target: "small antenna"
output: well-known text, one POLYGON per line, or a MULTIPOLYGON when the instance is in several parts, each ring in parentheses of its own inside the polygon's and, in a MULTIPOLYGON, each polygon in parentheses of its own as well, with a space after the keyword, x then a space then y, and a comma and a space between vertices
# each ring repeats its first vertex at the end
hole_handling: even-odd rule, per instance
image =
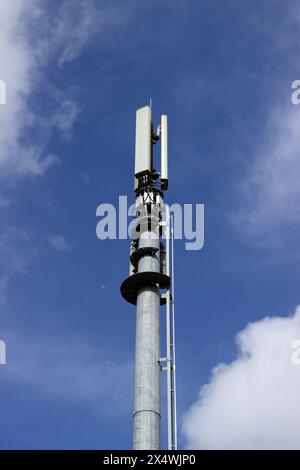
POLYGON ((152 99, 150 96, 149 104, 151 111, 152 109, 152 99))
POLYGON ((164 191, 168 189, 168 120, 166 115, 162 115, 161 118, 161 133, 160 131, 161 137, 161 187, 164 191))

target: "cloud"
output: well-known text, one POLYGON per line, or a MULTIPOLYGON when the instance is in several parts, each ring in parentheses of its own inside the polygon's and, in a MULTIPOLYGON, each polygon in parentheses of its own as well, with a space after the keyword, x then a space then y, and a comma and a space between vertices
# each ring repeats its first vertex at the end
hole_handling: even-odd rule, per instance
POLYGON ((51 47, 56 53, 56 63, 60 67, 76 59, 94 36, 105 28, 121 21, 121 17, 116 14, 112 8, 103 7, 99 9, 94 1, 86 0, 81 0, 77 1, 75 6, 73 0, 65 0, 61 5, 58 12, 55 31, 52 30, 52 25, 50 25, 49 34, 52 32, 52 38, 51 47))
POLYGON ((299 437, 300 433, 300 403, 299 399, 300 381, 300 366, 292 363, 293 343, 296 339, 300 339, 300 308, 299 306, 291 317, 267 317, 255 323, 251 323, 237 335, 236 339, 239 350, 238 358, 230 364, 220 364, 213 369, 210 382, 201 389, 198 399, 184 417, 183 430, 189 448, 202 449, 300 449, 299 437))
POLYGON ((72 245, 68 243, 65 237, 61 235, 53 235, 49 237, 49 242, 53 249, 60 251, 65 251, 67 252, 72 250, 72 245))
POLYGON ((73 86, 59 88, 51 79, 54 69, 58 70, 78 57, 91 39, 97 34, 104 32, 106 28, 120 20, 110 7, 99 7, 91 0, 74 2, 64 0, 57 9, 50 8, 50 4, 45 0, 1 0, 0 5, 0 78, 5 82, 7 91, 6 104, 0 106, 0 176, 5 182, 8 178, 42 175, 50 167, 57 162, 57 157, 48 152, 47 146, 54 132, 59 132, 64 137, 69 137, 72 127, 79 116, 80 110, 74 96, 75 91, 73 86))
POLYGON ((11 281, 17 276, 23 276, 27 271, 27 267, 33 255, 35 248, 31 243, 31 235, 25 231, 13 226, 9 226, 0 232, 0 303, 6 300, 7 289, 11 281))
POLYGON ((300 222, 300 214, 298 203, 300 196, 300 160, 299 156, 300 140, 300 108, 291 104, 289 98, 287 104, 278 105, 271 111, 265 128, 263 140, 256 148, 256 152, 244 176, 239 184, 240 205, 235 211, 232 218, 235 228, 244 236, 251 237, 254 241, 264 245, 280 241, 292 226, 298 226, 300 222))
MULTIPOLYGON (((26 115, 22 116, 25 111, 25 101, 32 89, 32 84, 30 78, 30 74, 34 64, 32 54, 30 54, 29 45, 22 33, 23 29, 21 26, 21 16, 25 11, 25 2, 21 0, 14 0, 10 1, 4 0, 0 5, 0 16, 1 20, 0 35, 0 51, 1 79, 5 82, 7 90, 7 104, 0 107, 0 125, 1 129, 0 140, 0 170, 12 166, 17 159, 21 161, 29 158, 28 153, 29 149, 24 149, 20 156, 16 153, 20 150, 19 138, 21 137, 21 131, 26 122, 26 115)), ((28 10, 32 9, 34 3, 28 0, 28 10)))
POLYGON ((6 196, 3 196, 0 192, 0 209, 6 208, 10 206, 12 204, 12 200, 10 199, 6 196))
MULTIPOLYGON (((90 41, 98 35, 106 44, 108 28, 124 20, 122 15, 117 15, 112 5, 100 5, 94 0, 58 1, 53 9, 53 2, 46 0, 0 0, 0 79, 5 83, 6 93, 6 104, 0 106, 0 179, 1 183, 0 210, 4 210, 15 201, 9 193, 19 187, 16 183, 22 178, 40 176, 59 161, 59 157, 49 151, 49 144, 54 134, 64 139, 70 139, 73 127, 81 111, 76 99, 77 85, 68 81, 68 85, 62 85, 62 68, 78 58, 90 41)), ((12 231, 3 227, 4 221, 0 220, 0 300, 4 300, 11 280, 20 273, 16 265, 17 260, 24 263, 24 272, 34 249, 28 245, 22 250, 18 249, 24 242, 20 236, 22 230, 15 228, 11 239, 6 235, 12 231)), ((53 237, 50 242, 54 248, 67 251, 72 248, 62 237, 53 237)))
POLYGON ((9 330, 1 330, 1 338, 5 340, 7 348, 7 364, 1 371, 2 375, 1 380, 31 387, 39 394, 43 394, 52 399, 64 400, 74 404, 84 404, 100 414, 108 413, 111 417, 115 409, 119 413, 128 409, 131 396, 132 365, 123 361, 117 361, 110 358, 108 353, 104 354, 101 348, 94 346, 75 336, 70 334, 62 336, 55 331, 53 335, 39 331, 38 336, 9 330))
POLYGON ((91 174, 87 172, 82 172, 80 175, 80 176, 82 180, 85 184, 90 184, 92 180, 91 174))
POLYGON ((27 231, 15 226, 11 225, 4 228, 0 228, 0 304, 6 302, 8 290, 11 283, 17 278, 26 275, 29 266, 40 253, 40 250, 43 245, 41 241, 46 242, 54 249, 61 252, 69 252, 73 249, 73 245, 68 242, 64 236, 58 234, 47 237, 37 238, 36 233, 27 231))
MULTIPOLYGON (((270 56, 268 68, 272 66, 274 59, 277 64, 281 64, 281 74, 267 75, 266 79, 262 74, 258 76, 257 84, 265 90, 258 102, 256 117, 249 119, 250 126, 244 121, 239 120, 237 131, 247 138, 243 145, 247 147, 247 152, 242 155, 244 172, 239 174, 239 181, 234 186, 236 204, 230 212, 230 221, 235 229, 243 239, 262 248, 281 248, 289 246, 289 242, 297 241, 300 224, 300 212, 298 208, 298 202, 300 195, 300 160, 299 156, 300 134, 300 106, 292 104, 292 81, 298 78, 299 69, 295 66, 294 51, 297 46, 299 37, 293 33, 299 28, 299 6, 297 2, 291 2, 280 19, 280 23, 276 28, 272 15, 267 19, 260 14, 252 16, 253 27, 268 38, 268 49, 270 56)), ((241 162, 241 155, 237 155, 237 161, 241 162)))
MULTIPOLYGON (((41 2, 34 0, 3 0, 0 5, 1 26, 0 31, 0 52, 1 78, 5 82, 7 90, 6 104, 0 107, 0 177, 10 177, 34 175, 41 175, 52 165, 57 161, 56 157, 47 153, 46 148, 49 138, 55 128, 60 128, 61 121, 60 116, 63 111, 70 122, 69 127, 76 117, 74 107, 66 106, 65 102, 69 100, 66 95, 46 120, 41 113, 34 110, 33 102, 36 91, 46 79, 39 69, 38 53, 40 45, 39 36, 34 34, 36 20, 40 17, 40 10, 41 2)), ((48 99, 52 103, 55 98, 52 94, 48 99)))

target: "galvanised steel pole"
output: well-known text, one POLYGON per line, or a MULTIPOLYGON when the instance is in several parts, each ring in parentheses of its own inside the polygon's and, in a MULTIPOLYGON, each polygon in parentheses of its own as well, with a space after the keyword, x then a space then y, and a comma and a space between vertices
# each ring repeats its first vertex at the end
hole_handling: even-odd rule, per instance
MULTIPOLYGON (((139 450, 144 449, 155 450, 160 449, 161 392, 160 381, 160 320, 160 292, 159 287, 150 283, 139 290, 137 296, 136 327, 135 377, 134 400, 133 427, 133 448, 139 450)), ((139 241, 139 248, 154 248, 156 252, 154 256, 145 255, 140 260, 138 264, 138 272, 160 272, 160 242, 158 233, 148 231, 141 234, 139 241)))
MULTIPOLYGON (((161 446, 161 387, 160 380, 161 370, 166 370, 160 364, 166 360, 170 362, 171 358, 160 358, 161 339, 160 328, 161 321, 160 314, 160 308, 170 297, 170 270, 166 268, 166 256, 165 245, 161 239, 162 231, 162 215, 164 208, 164 191, 168 189, 167 142, 167 116, 162 115, 160 125, 155 134, 153 130, 151 105, 138 109, 136 115, 136 133, 134 186, 136 197, 136 213, 130 250, 130 262, 129 275, 121 285, 121 294, 130 303, 136 306, 136 340, 135 363, 134 407, 133 416, 133 448, 137 450, 159 450, 161 446), (161 139, 161 171, 157 172, 154 168, 153 157, 153 146, 161 139), (161 295, 161 289, 167 290, 169 297, 161 295)), ((171 391, 170 374, 171 368, 169 363, 169 388, 171 391)), ((171 419, 172 409, 169 409, 169 422, 171 419)), ((169 327, 168 333, 170 337, 171 332, 169 327)), ((169 425, 169 434, 172 438, 169 425)))

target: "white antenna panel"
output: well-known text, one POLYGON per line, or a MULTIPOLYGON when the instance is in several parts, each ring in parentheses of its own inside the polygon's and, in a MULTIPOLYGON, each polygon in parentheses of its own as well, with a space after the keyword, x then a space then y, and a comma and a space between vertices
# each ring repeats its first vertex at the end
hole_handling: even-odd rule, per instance
POLYGON ((138 109, 136 113, 136 130, 135 153, 135 176, 137 176, 151 172, 152 168, 151 141, 151 110, 150 106, 145 106, 145 107, 138 109))

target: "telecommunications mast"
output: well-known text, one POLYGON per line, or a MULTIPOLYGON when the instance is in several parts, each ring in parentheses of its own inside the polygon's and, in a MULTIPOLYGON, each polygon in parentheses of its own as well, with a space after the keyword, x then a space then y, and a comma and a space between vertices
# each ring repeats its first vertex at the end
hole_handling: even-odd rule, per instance
POLYGON ((173 225, 168 204, 164 204, 164 193, 168 188, 168 123, 166 114, 161 116, 161 121, 154 133, 151 106, 145 106, 137 110, 136 116, 135 164, 134 187, 136 198, 136 218, 132 224, 129 275, 121 285, 121 294, 130 303, 136 305, 136 337, 134 403, 133 418, 133 449, 156 450, 161 448, 161 371, 167 371, 167 408, 168 430, 168 450, 177 450, 176 395, 174 300, 173 245, 173 225), (161 356, 161 305, 165 305, 166 317, 165 327, 166 333, 166 344, 165 357, 161 356), (153 167, 153 148, 159 140, 161 148, 161 165, 160 172, 153 167))

